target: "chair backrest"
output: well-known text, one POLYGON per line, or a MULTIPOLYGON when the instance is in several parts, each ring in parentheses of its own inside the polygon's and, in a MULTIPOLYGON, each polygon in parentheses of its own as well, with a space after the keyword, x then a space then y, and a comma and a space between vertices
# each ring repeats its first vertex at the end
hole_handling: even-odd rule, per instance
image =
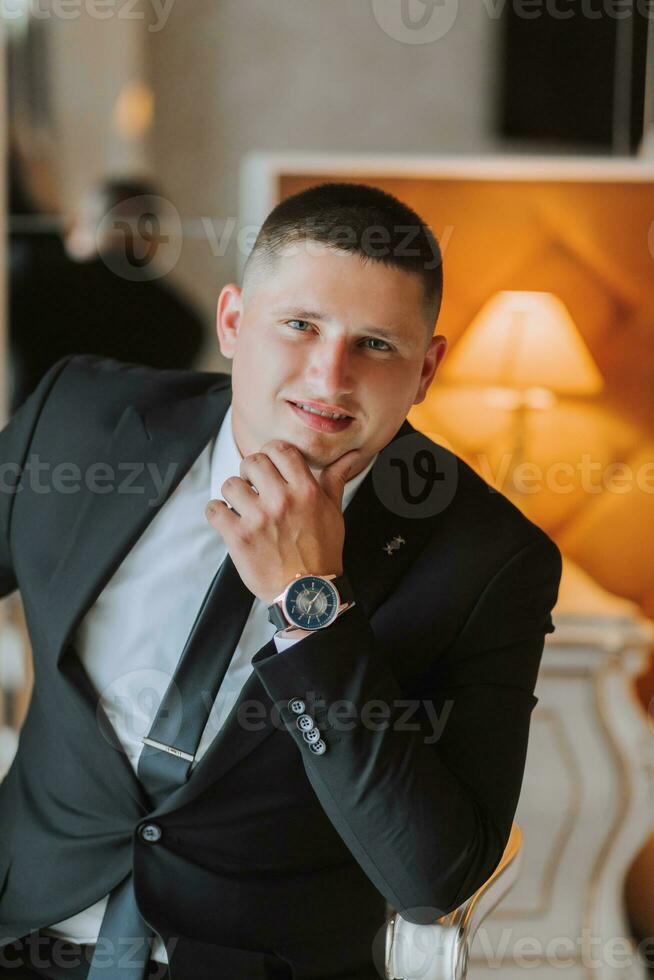
POLYGON ((405 920, 397 913, 393 914, 388 922, 386 936, 386 980, 465 980, 470 946, 477 930, 482 922, 507 894, 517 879, 520 868, 522 833, 515 821, 503 854, 495 870, 482 886, 460 906, 428 925, 416 925, 405 920))

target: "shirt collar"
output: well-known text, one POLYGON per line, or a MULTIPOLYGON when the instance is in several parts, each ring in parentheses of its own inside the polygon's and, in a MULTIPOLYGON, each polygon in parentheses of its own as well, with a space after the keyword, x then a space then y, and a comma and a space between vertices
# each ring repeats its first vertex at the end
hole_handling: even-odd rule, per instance
MULTIPOLYGON (((220 489, 225 480, 230 476, 239 475, 240 465, 243 458, 237 446, 233 435, 232 424, 232 408, 230 404, 215 440, 212 452, 211 471, 211 499, 223 499, 220 489)), ((377 453, 364 470, 345 483, 341 510, 345 509, 377 459, 377 453)))

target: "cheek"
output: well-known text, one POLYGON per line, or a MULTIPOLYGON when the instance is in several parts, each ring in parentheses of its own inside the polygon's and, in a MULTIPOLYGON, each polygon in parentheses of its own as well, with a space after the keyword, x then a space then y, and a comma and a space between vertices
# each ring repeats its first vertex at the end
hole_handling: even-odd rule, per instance
POLYGON ((376 404, 386 406, 388 411, 393 406, 397 406, 403 403, 406 399, 406 377, 400 372, 393 372, 387 371, 382 378, 375 378, 373 384, 366 385, 368 395, 376 404))
POLYGON ((405 364, 401 370, 387 372, 383 379, 376 378, 364 387, 360 402, 367 405, 380 434, 392 437, 411 410, 419 380, 414 371, 407 372, 405 364))
POLYGON ((275 362, 274 358, 270 357, 263 343, 258 342, 255 335, 243 338, 244 342, 240 344, 233 361, 232 370, 233 376, 238 377, 240 383, 246 387, 254 398, 262 390, 264 382, 275 362))
POLYGON ((303 387, 303 382, 307 372, 307 362, 306 353, 301 350, 300 345, 286 344, 280 342, 267 344, 258 354, 262 383, 269 391, 282 389, 288 392, 292 390, 296 393, 303 387))
POLYGON ((268 342, 264 343, 255 337, 240 348, 232 364, 233 383, 238 384, 239 390, 246 391, 251 413, 260 412, 263 405, 271 409, 272 403, 280 391, 292 391, 294 380, 301 376, 303 368, 299 355, 279 344, 268 342))

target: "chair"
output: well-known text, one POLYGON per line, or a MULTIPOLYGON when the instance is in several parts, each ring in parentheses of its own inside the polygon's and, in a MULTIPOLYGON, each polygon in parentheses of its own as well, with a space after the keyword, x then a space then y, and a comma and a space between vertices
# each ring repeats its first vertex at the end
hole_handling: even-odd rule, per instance
POLYGON ((427 925, 416 925, 408 922, 395 912, 387 924, 385 959, 387 980, 466 980, 469 950, 476 932, 482 922, 507 894, 517 879, 520 870, 522 834, 517 824, 513 823, 508 842, 502 857, 494 872, 480 888, 459 907, 427 925))

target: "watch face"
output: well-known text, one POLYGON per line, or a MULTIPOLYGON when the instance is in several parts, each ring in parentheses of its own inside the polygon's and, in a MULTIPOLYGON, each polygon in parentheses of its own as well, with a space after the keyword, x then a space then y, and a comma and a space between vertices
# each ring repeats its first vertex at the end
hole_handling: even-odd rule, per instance
POLYGON ((337 615, 339 600, 337 591, 330 581, 317 576, 305 576, 296 580, 289 588, 286 596, 285 607, 288 618, 297 626, 303 629, 310 630, 320 629, 330 624, 337 615))

